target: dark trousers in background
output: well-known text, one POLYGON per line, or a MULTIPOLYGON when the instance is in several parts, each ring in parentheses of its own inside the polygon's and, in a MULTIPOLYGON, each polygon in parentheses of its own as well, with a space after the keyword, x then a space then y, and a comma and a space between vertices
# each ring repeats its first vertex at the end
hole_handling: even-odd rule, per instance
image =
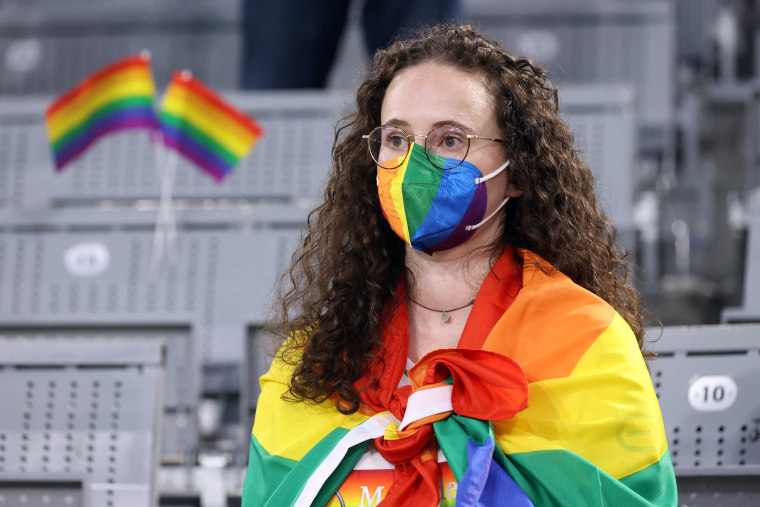
MULTIPOLYGON (((244 0, 243 26, 244 38, 241 86, 246 89, 280 89, 323 88, 335 59, 337 49, 345 27, 351 0, 244 0)), ((459 0, 364 0, 361 16, 362 33, 368 54, 373 55, 377 49, 384 48, 397 36, 422 26, 451 21, 459 18, 459 0)))

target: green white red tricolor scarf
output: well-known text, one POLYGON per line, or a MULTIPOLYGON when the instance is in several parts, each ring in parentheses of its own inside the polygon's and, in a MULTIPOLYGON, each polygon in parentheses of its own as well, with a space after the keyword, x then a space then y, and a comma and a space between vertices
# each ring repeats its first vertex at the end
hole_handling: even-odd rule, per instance
MULTIPOLYGON (((326 505, 370 445, 375 447, 385 459, 396 465, 393 483, 383 498, 381 505, 438 505, 441 474, 436 454, 440 447, 457 481, 456 505, 631 505, 652 506, 677 505, 675 480, 657 399, 636 341, 628 325, 609 305, 574 283, 536 255, 522 249, 523 267, 515 266, 512 249, 505 250, 479 292, 457 349, 434 350, 408 371, 412 386, 397 387, 407 362, 408 318, 403 304, 383 329, 384 365, 377 388, 362 391, 362 409, 348 416, 341 414, 330 399, 318 405, 282 401, 293 370, 278 359, 261 381, 262 389, 253 430, 248 470, 243 491, 243 506, 326 505)), ((356 387, 367 388, 369 373, 356 387)))

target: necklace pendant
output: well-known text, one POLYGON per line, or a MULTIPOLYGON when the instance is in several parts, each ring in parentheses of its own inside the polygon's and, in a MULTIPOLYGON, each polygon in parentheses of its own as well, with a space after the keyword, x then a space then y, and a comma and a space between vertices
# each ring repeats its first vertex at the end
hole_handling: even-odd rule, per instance
POLYGON ((442 310, 442 320, 445 324, 446 323, 450 320, 450 316, 448 312, 449 311, 444 310, 443 312, 442 310))

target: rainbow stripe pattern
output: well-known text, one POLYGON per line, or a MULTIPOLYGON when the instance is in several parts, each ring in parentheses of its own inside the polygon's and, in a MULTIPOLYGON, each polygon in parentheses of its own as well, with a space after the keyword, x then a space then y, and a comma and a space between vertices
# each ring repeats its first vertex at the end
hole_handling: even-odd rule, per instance
MULTIPOLYGON (((394 169, 378 168, 378 191, 382 209, 392 229, 403 239, 417 249, 428 253, 449 249, 470 237, 475 232, 466 230, 466 225, 478 223, 485 215, 487 200, 486 185, 476 185, 473 181, 483 175, 472 163, 465 161, 454 170, 439 170, 429 162, 423 146, 413 143, 409 154, 401 165, 394 169)), ((454 166, 460 162, 430 153, 441 167, 454 166)), ((396 165, 389 161, 388 166, 396 165)))
POLYGON ((163 99, 159 115, 159 120, 164 142, 167 146, 176 150, 218 181, 222 180, 232 171, 233 167, 253 149, 264 130, 256 121, 234 108, 199 80, 186 71, 174 73, 163 99))
POLYGON ((157 124, 153 106, 155 90, 149 58, 145 55, 136 55, 113 63, 93 73, 74 88, 58 98, 48 107, 45 116, 48 137, 52 150, 56 169, 60 171, 79 156, 98 139, 110 133, 129 129, 156 128, 157 124))
MULTIPOLYGON (((654 506, 677 505, 676 483, 656 395, 635 338, 627 324, 610 306, 557 271, 536 255, 522 249, 522 286, 511 302, 504 298, 503 280, 509 280, 508 253, 501 256, 482 286, 457 349, 431 352, 408 373, 414 387, 420 378, 436 381, 441 369, 436 356, 460 354, 486 375, 507 359, 518 365, 528 386, 527 404, 507 419, 488 410, 500 407, 502 394, 472 387, 451 369, 453 413, 432 423, 434 434, 457 482, 456 505, 609 505, 654 506), (463 416, 480 402, 479 417, 463 416)), ((370 482, 358 485, 354 468, 370 444, 369 440, 346 447, 346 439, 389 414, 369 408, 377 401, 404 398, 397 383, 403 373, 408 351, 408 317, 403 304, 383 333, 385 373, 376 392, 364 391, 362 410, 348 416, 339 413, 330 399, 320 404, 293 403, 282 400, 293 370, 278 359, 261 381, 262 389, 253 430, 248 470, 243 490, 244 507, 295 505, 310 480, 342 445, 346 450, 341 461, 325 479, 313 505, 323 505, 334 500, 335 492, 350 486, 354 492, 367 488, 366 500, 378 498, 370 482)), ((445 498, 430 493, 414 505, 436 505, 445 498)), ((424 486, 425 480, 418 481, 410 493, 424 486)))

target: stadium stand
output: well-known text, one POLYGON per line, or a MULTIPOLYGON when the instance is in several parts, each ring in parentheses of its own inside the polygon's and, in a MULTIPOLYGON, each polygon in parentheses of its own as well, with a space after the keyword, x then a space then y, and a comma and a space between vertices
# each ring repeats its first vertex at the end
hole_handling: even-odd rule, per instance
POLYGON ((189 67, 199 77, 215 87, 232 88, 238 86, 241 43, 239 23, 240 2, 236 0, 164 0, 157 2, 142 0, 123 2, 112 0, 93 2, 85 0, 8 0, 0 4, 0 94, 56 94, 68 89, 94 70, 110 62, 147 49, 151 51, 155 76, 158 83, 166 84, 174 71, 189 67))
POLYGON ((4 505, 72 505, 120 507, 156 504, 158 496, 156 481, 159 452, 159 436, 164 392, 165 346, 161 340, 133 337, 102 336, 85 338, 39 336, 35 330, 2 328, 0 332, 0 399, 3 409, 0 413, 0 495, 4 505))
POLYGON ((496 2, 488 0, 470 0, 465 3, 467 17, 491 34, 516 54, 529 56, 540 65, 548 67, 550 80, 562 87, 571 84, 624 84, 636 89, 637 124, 640 130, 640 143, 650 150, 666 150, 673 117, 673 98, 675 89, 672 77, 675 61, 674 6, 670 1, 606 1, 584 0, 569 2, 507 0, 496 2))
POLYGON ((758 377, 760 373, 760 326, 753 324, 654 328, 648 331, 647 340, 659 357, 650 362, 650 372, 660 403, 671 454, 678 480, 680 502, 691 507, 724 505, 739 506, 757 505, 760 499, 760 399, 757 395, 758 377))
POLYGON ((758 261, 760 257, 760 209, 755 209, 749 216, 747 231, 747 242, 744 271, 743 303, 741 307, 723 309, 721 321, 725 323, 760 322, 760 265, 758 261))

